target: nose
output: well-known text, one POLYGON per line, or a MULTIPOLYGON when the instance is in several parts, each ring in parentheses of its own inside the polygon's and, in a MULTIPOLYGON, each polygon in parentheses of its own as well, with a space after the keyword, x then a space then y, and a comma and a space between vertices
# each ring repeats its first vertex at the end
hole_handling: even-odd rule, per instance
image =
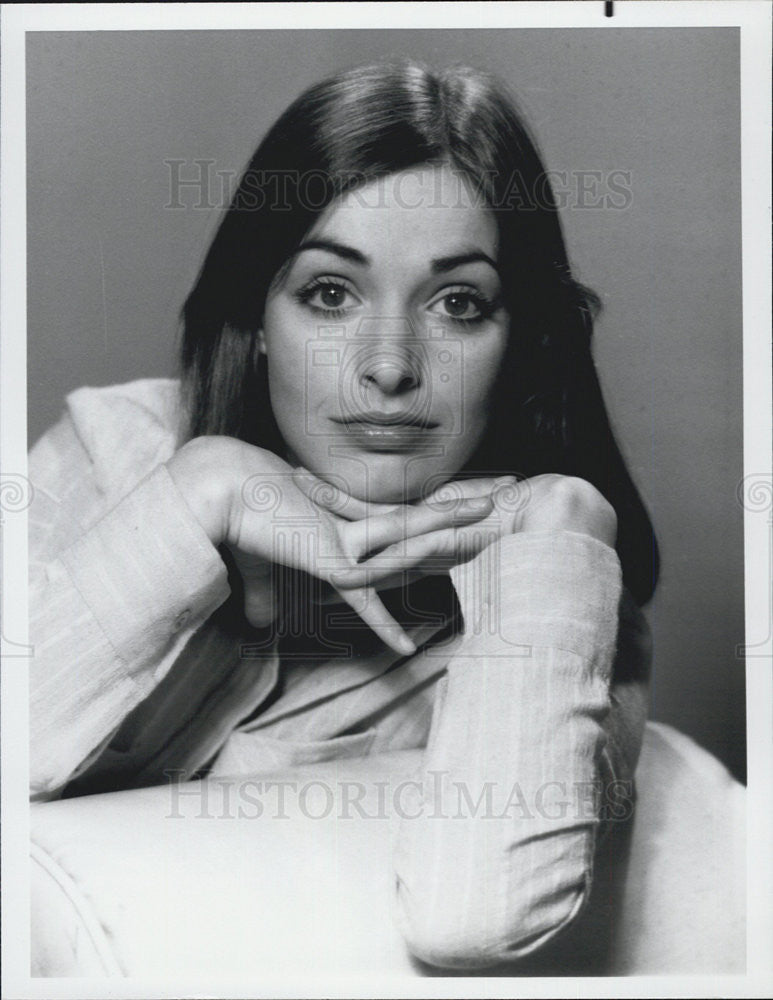
POLYGON ((415 365, 410 358, 407 351, 400 352, 393 350, 368 359, 362 374, 362 382, 367 387, 375 387, 379 389, 386 395, 400 395, 417 388, 420 384, 420 377, 415 365))
POLYGON ((379 320, 373 318, 362 324, 358 332, 359 354, 359 379, 361 387, 367 391, 377 389, 387 396, 403 395, 419 388, 423 382, 421 360, 416 343, 416 338, 410 323, 407 319, 379 320))

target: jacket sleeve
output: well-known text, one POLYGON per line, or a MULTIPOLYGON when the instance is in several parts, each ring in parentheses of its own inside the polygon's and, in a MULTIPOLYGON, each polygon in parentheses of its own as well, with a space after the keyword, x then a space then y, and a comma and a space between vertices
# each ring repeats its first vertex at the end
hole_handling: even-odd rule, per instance
POLYGON ((609 684, 616 643, 622 575, 615 551, 589 536, 568 532, 537 532, 510 535, 450 572, 464 616, 464 632, 451 657, 438 694, 422 773, 415 783, 413 804, 406 800, 396 851, 398 919, 411 951, 429 964, 447 967, 484 967, 518 958, 540 947, 574 919, 589 894, 597 827, 600 775, 607 775, 605 719, 610 707, 609 684))
POLYGON ((126 715, 164 676, 190 635, 229 595, 225 565, 180 494, 163 463, 157 465, 112 506, 107 502, 90 457, 68 414, 32 448, 28 470, 34 494, 29 514, 30 583, 30 779, 33 798, 51 797, 95 758, 126 715))

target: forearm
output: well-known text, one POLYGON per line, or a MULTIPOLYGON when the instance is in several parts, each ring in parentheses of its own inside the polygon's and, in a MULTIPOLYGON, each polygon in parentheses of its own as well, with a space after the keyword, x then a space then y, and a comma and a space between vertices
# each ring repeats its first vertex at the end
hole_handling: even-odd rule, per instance
POLYGON ((226 570, 221 558, 191 513, 164 466, 159 466, 111 511, 48 563, 38 568, 31 583, 31 638, 35 651, 30 667, 31 787, 36 796, 48 794, 68 780, 84 760, 106 741, 128 712, 144 698, 168 671, 191 632, 228 597, 226 570))
POLYGON ((401 827, 397 866, 399 918, 413 951, 435 965, 483 966, 523 955, 538 947, 570 921, 583 904, 589 885, 598 816, 595 801, 605 730, 621 583, 615 551, 588 536, 566 532, 540 532, 510 536, 451 573, 464 613, 465 633, 451 660, 435 712, 414 819, 406 819, 401 827))

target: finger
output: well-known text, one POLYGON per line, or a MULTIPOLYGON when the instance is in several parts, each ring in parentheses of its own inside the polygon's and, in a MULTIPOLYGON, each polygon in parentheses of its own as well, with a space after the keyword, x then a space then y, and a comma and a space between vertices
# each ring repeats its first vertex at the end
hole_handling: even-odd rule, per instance
POLYGON ((442 529, 400 541, 387 547, 369 559, 332 575, 331 580, 337 588, 348 587, 374 586, 398 572, 419 567, 426 572, 439 572, 472 558, 503 535, 503 527, 499 520, 492 517, 476 524, 442 529))
POLYGON ((488 496, 493 492, 498 481, 497 477, 481 477, 472 479, 448 481, 429 493, 422 499, 421 503, 440 509, 451 507, 466 499, 488 496))
POLYGON ((493 499, 484 496, 461 501, 451 509, 435 509, 429 506, 403 507, 387 514, 365 519, 347 529, 346 543, 352 553, 359 559, 402 540, 456 525, 461 525, 482 520, 494 510, 493 499))
POLYGON ((262 560, 246 559, 234 554, 234 561, 241 577, 244 594, 244 612, 249 623, 255 627, 265 627, 276 619, 276 600, 274 570, 273 564, 262 560))
POLYGON ((517 529, 518 521, 533 495, 532 480, 524 479, 519 480, 515 475, 506 475, 495 478, 481 478, 447 483, 439 490, 429 496, 423 503, 435 509, 452 509, 462 503, 464 497, 489 496, 500 518, 510 532, 517 529))
POLYGON ((351 588, 374 587, 381 583, 389 581, 396 575, 419 566, 423 568, 430 562, 433 570, 446 569, 454 563, 453 554, 457 548, 453 528, 447 528, 408 540, 402 540, 356 566, 345 568, 330 575, 331 582, 342 593, 349 592, 351 588))
POLYGON ((359 520, 366 517, 395 511, 400 505, 373 503, 354 497, 337 484, 321 479, 300 466, 293 471, 293 480, 301 491, 315 504, 347 520, 359 520))
POLYGON ((416 647, 399 624, 389 613, 375 591, 370 588, 356 588, 349 590, 340 590, 341 596, 356 612, 362 619, 388 646, 401 655, 413 655, 416 651, 416 647))
POLYGON ((532 498, 532 487, 529 479, 519 480, 511 476, 500 479, 492 495, 496 512, 501 522, 503 529, 503 533, 512 533, 517 530, 524 513, 532 498))
POLYGON ((447 564, 455 565, 473 558, 504 535, 510 533, 495 509, 490 516, 475 523, 429 533, 416 539, 409 539, 379 554, 387 559, 405 559, 413 566, 429 569, 447 564))
POLYGON ((244 605, 245 615, 248 621, 253 627, 264 628, 271 624, 277 617, 277 606, 275 590, 269 581, 267 583, 260 585, 253 585, 245 589, 244 605))
POLYGON ((422 565, 392 573, 374 584, 374 588, 380 594, 396 588, 404 588, 428 577, 440 575, 445 575, 450 567, 450 563, 440 566, 441 559, 434 565, 422 565))

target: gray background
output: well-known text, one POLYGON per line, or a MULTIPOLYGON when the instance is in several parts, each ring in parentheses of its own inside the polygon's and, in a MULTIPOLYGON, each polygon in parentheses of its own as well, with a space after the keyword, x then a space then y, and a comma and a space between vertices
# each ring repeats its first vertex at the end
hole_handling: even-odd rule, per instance
POLYGON ((595 354, 614 427, 658 531, 663 560, 662 582, 647 611, 656 642, 650 716, 682 729, 721 758, 739 777, 745 774, 744 669, 734 650, 743 640, 743 522, 735 489, 742 476, 742 384, 739 89, 739 41, 737 29, 604 29, 457 30, 439 31, 92 32, 28 34, 28 307, 29 435, 32 442, 60 415, 64 394, 79 385, 99 385, 173 373, 178 311, 191 286, 221 210, 218 171, 239 172, 269 124, 304 87, 336 69, 379 58, 411 56, 438 67, 461 61, 494 71, 509 84, 535 131, 549 170, 631 170, 632 201, 625 210, 582 208, 574 196, 562 216, 576 275, 599 292, 606 306, 595 335, 595 354), (194 160, 211 159, 210 209, 191 188, 179 190, 180 209, 170 209, 170 159, 183 160, 182 177, 195 176, 194 160))

